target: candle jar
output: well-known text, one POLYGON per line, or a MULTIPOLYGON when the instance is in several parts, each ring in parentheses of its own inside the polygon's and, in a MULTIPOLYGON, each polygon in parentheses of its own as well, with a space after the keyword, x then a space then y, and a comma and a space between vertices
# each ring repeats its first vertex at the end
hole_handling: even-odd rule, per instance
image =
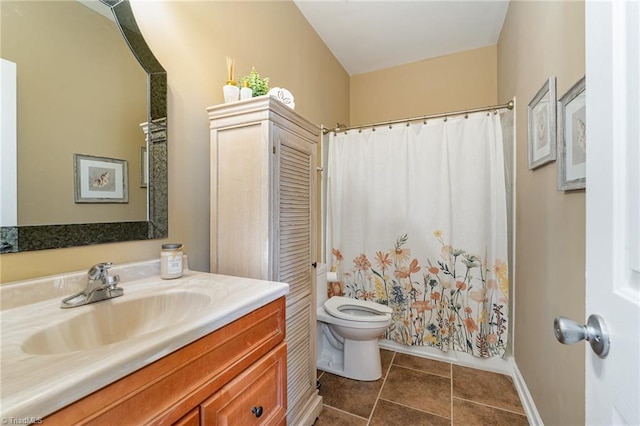
POLYGON ((183 245, 178 243, 162 244, 160 267, 160 275, 162 279, 173 279, 181 277, 183 274, 183 245))

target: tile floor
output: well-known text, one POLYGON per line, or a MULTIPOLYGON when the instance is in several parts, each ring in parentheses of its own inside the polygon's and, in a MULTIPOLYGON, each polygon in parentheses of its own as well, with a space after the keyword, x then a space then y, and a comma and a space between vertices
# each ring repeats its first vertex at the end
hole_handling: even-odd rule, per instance
POLYGON ((351 380, 325 372, 319 371, 320 391, 324 405, 320 416, 313 426, 354 426, 379 425, 383 426, 438 425, 501 425, 510 426, 529 425, 513 382, 509 376, 479 370, 413 356, 382 349, 381 353, 383 377, 376 382, 362 382, 351 380))

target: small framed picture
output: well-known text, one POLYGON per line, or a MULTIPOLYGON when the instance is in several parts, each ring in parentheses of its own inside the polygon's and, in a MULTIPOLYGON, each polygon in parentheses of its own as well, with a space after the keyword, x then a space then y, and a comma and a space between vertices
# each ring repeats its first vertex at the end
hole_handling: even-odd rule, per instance
POLYGON ((75 198, 75 203, 128 203, 128 189, 127 185, 128 179, 127 161, 118 159, 78 154, 74 154, 75 198))
POLYGON ((528 157, 529 169, 534 169, 555 160, 556 158, 556 81, 555 77, 551 77, 545 83, 528 105, 528 157))
POLYGON ((148 175, 149 177, 147 147, 140 147, 139 159, 140 169, 139 173, 140 183, 140 188, 146 188, 148 185, 148 175))
POLYGON ((564 191, 586 188, 586 82, 584 76, 560 98, 558 102, 558 189, 564 191))

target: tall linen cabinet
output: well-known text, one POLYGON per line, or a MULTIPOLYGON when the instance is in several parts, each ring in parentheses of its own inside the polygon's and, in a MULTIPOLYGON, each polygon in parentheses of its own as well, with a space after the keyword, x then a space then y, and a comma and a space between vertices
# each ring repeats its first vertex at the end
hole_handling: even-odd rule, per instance
POLYGON ((290 286, 286 304, 287 378, 287 423, 294 426, 312 425, 322 408, 322 400, 316 388, 316 280, 315 265, 316 253, 315 220, 316 198, 316 153, 320 132, 319 128, 274 98, 258 97, 249 100, 209 107, 211 171, 211 271, 216 273, 285 282, 290 286))

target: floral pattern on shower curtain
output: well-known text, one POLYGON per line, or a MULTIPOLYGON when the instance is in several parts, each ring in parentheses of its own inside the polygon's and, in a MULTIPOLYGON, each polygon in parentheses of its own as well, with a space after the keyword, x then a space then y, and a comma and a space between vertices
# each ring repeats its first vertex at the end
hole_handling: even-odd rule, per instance
POLYGON ((385 304, 392 308, 392 323, 383 337, 404 345, 425 345, 445 350, 462 351, 479 357, 504 356, 507 344, 509 282, 508 278, 506 228, 506 207, 502 137, 499 116, 474 113, 469 117, 366 131, 335 135, 330 139, 327 188, 327 258, 332 260, 331 270, 338 272, 339 281, 328 285, 329 296, 340 295, 385 304))
POLYGON ((444 243, 441 231, 437 230, 432 234, 440 241, 442 248, 437 260, 426 259, 424 265, 416 258, 411 259, 411 251, 407 245, 408 235, 401 235, 389 251, 376 251, 372 264, 364 252, 353 259, 351 268, 344 270, 342 253, 337 249, 332 250, 334 270, 342 270, 343 282, 330 283, 329 296, 337 295, 372 301, 387 305, 393 309, 393 322, 385 334, 385 338, 407 345, 428 345, 445 351, 450 348, 483 357, 502 355, 506 348, 508 289, 508 272, 506 263, 498 259, 490 266, 485 258, 470 254, 463 250, 444 243))

